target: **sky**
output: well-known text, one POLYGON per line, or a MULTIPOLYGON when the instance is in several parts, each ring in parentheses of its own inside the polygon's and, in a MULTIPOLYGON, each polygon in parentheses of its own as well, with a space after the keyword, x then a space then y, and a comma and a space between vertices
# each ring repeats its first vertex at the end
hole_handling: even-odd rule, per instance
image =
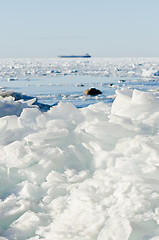
POLYGON ((159 0, 77 0, 4 0, 0 0, 0 58, 11 57, 56 57, 59 55, 82 54, 88 53, 93 57, 159 57, 159 33, 158 29, 159 19, 159 0))

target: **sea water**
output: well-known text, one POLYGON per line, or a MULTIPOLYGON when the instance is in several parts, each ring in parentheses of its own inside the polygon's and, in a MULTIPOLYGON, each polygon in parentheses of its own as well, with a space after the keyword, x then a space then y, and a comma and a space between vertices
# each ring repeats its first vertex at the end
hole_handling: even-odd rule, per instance
POLYGON ((52 59, 0 59, 0 87, 4 90, 11 90, 32 96, 32 97, 36 97, 43 103, 52 105, 62 101, 73 103, 75 106, 80 107, 88 106, 90 104, 96 103, 100 100, 104 102, 111 102, 116 90, 125 87, 146 91, 153 90, 158 91, 159 79, 158 75, 159 63, 158 59, 127 58, 119 59, 121 58, 108 59, 103 58, 81 59, 61 59, 56 58, 52 59), (94 87, 101 90, 103 94, 94 97, 84 96, 83 91, 92 87, 94 87))
POLYGON ((2 92, 7 91, 21 92, 34 97, 38 97, 39 101, 50 105, 58 103, 47 111, 41 111, 37 105, 33 105, 34 99, 20 99, 16 101, 12 96, 4 98, 0 96, 0 240, 37 240, 42 239, 53 240, 159 240, 159 113, 158 80, 159 59, 105 59, 81 60, 33 59, 6 59, 0 61, 1 77, 0 84, 2 92), (96 87, 104 93, 99 96, 95 97, 83 96, 83 91, 90 87, 96 87))
POLYGON ((158 91, 159 87, 159 82, 158 77, 145 78, 146 77, 108 77, 96 76, 96 77, 85 75, 80 76, 72 75, 66 76, 44 76, 32 77, 28 78, 20 77, 16 79, 6 78, 0 78, 0 85, 2 90, 8 91, 12 90, 16 92, 22 93, 32 97, 36 97, 39 102, 46 104, 53 105, 59 103, 60 101, 65 102, 70 102, 77 107, 85 107, 91 104, 101 101, 105 103, 112 102, 114 99, 115 91, 124 87, 126 88, 137 89, 143 91, 151 91, 155 90, 158 91), (102 92, 102 95, 94 96, 85 96, 84 91, 92 87, 98 89, 102 92))

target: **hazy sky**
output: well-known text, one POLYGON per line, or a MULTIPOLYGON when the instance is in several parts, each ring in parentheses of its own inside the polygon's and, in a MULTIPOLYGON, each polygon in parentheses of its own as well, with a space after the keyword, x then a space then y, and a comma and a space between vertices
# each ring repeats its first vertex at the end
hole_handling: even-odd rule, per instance
POLYGON ((0 57, 55 57, 61 54, 81 54, 88 53, 95 57, 143 57, 159 57, 159 13, 159 0, 71 0, 0 0, 0 57))

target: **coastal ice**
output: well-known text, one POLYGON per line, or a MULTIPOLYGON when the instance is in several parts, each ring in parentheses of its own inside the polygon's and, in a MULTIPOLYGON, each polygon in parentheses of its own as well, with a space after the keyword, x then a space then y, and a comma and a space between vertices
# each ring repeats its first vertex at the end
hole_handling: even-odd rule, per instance
POLYGON ((22 240, 26 239, 35 240, 41 239, 54 240, 133 240, 159 240, 159 234, 159 133, 159 100, 153 93, 125 88, 117 91, 115 101, 111 104, 106 104, 102 102, 78 109, 73 104, 61 102, 46 112, 41 112, 39 108, 26 101, 13 101, 13 97, 0 98, 0 107, 1 111, 0 126, 0 234, 0 240, 22 240))
POLYGON ((100 59, 57 59, 0 59, 0 66, 0 240, 38 240, 42 239, 53 240, 159 240, 159 93, 159 58, 144 58, 100 59), (90 87, 95 87, 103 92, 98 96, 84 96, 83 92, 90 87))

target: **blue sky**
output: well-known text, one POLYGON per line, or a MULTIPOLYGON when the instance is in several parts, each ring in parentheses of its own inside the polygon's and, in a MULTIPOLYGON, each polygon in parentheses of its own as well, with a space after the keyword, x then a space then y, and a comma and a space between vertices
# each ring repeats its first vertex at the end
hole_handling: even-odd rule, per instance
POLYGON ((61 54, 81 54, 88 53, 95 57, 159 57, 159 33, 158 29, 159 19, 159 0, 82 0, 20 0, 0 0, 0 52, 0 57, 55 57, 61 54))

